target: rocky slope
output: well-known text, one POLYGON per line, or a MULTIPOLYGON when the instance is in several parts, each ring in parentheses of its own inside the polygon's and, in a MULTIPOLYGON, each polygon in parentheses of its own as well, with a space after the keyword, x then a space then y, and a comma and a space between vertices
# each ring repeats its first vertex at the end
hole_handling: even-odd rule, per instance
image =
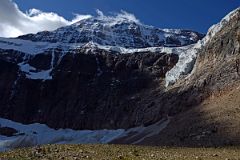
POLYGON ((217 145, 230 144, 235 140, 235 144, 239 144, 236 134, 230 134, 230 130, 238 125, 238 121, 234 121, 230 119, 219 121, 216 117, 220 115, 224 117, 238 116, 238 112, 233 108, 239 108, 238 96, 232 100, 228 94, 232 91, 238 94, 239 79, 240 45, 240 9, 238 8, 227 16, 218 24, 212 27, 204 39, 196 43, 203 36, 195 32, 175 30, 162 30, 140 24, 136 21, 130 21, 126 18, 114 19, 102 16, 85 20, 65 28, 61 28, 53 32, 41 32, 35 35, 27 35, 14 39, 7 39, 1 38, 0 43, 0 117, 26 123, 40 122, 56 128, 91 129, 104 129, 131 128, 139 126, 145 129, 138 135, 134 129, 130 129, 127 136, 116 139, 111 143, 125 143, 163 145, 217 145), (174 37, 175 41, 168 41, 167 31, 174 37), (231 101, 231 105, 223 103, 219 104, 214 103, 222 100, 222 102, 231 101), (229 131, 223 132, 224 128, 218 126, 229 126, 229 131), (227 112, 215 112, 220 109, 227 112), (127 37, 122 42, 122 36, 127 37), (157 36, 156 41, 152 39, 157 36), (220 137, 222 141, 217 141, 220 137))
MULTIPOLYGON (((156 135, 144 138, 145 139, 138 144, 165 145, 196 146, 210 146, 233 145, 239 145, 240 142, 239 137, 239 114, 239 99, 240 78, 239 71, 240 47, 240 9, 238 8, 227 16, 218 24, 212 27, 207 35, 203 40, 204 46, 198 51, 195 65, 192 73, 186 78, 180 79, 177 83, 172 86, 170 86, 164 94, 163 99, 159 98, 159 103, 164 104, 163 100, 168 99, 164 108, 170 108, 171 122, 163 131, 156 135), (217 32, 212 31, 217 30, 217 32)), ((128 136, 128 137, 114 141, 116 143, 133 143, 135 137, 128 136)))
POLYGON ((166 159, 177 160, 182 159, 187 160, 200 159, 209 160, 213 160, 224 159, 222 160, 231 159, 240 159, 239 149, 238 147, 220 148, 185 148, 155 147, 143 146, 121 145, 48 145, 46 146, 41 146, 30 148, 26 148, 0 153, 0 158, 5 159, 30 159, 34 160, 45 159, 64 159, 69 160, 90 159, 99 160, 112 159, 116 160, 125 159, 137 160, 142 159, 149 159, 153 160, 166 159))

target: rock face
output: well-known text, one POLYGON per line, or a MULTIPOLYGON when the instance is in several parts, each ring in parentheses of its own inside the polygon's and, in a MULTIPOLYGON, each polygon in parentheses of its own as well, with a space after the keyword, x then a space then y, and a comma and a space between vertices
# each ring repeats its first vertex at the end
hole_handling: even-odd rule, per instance
POLYGON ((18 131, 12 128, 6 127, 0 127, 0 135, 6 136, 9 137, 14 136, 17 132, 18 134, 18 131))
POLYGON ((191 77, 189 81, 194 82, 200 87, 203 87, 207 89, 212 91, 221 90, 226 87, 231 85, 239 81, 239 69, 240 47, 240 10, 236 10, 235 15, 231 19, 211 40, 200 52, 197 60, 194 74, 191 77))
MULTIPOLYGON (((141 121, 137 122, 135 115, 138 110, 137 105, 148 105, 150 104, 141 103, 145 97, 137 96, 146 90, 154 90, 155 86, 162 82, 166 72, 172 68, 178 60, 178 56, 174 54, 158 53, 148 53, 118 54, 110 53, 104 50, 97 49, 89 51, 90 53, 86 54, 86 49, 74 50, 74 54, 70 53, 64 56, 58 64, 60 51, 54 51, 54 68, 52 71, 52 79, 47 80, 29 79, 19 68, 18 64, 23 59, 12 57, 2 57, 1 62, 0 77, 3 77, 0 81, 1 91, 1 116, 18 121, 27 123, 38 122, 45 123, 52 127, 59 128, 70 127, 76 129, 124 128, 128 128, 145 122, 141 121)), ((50 68, 52 59, 51 54, 43 53, 28 58, 25 62, 38 70, 46 70, 50 68)), ((11 51, 3 51, 7 53, 11 53, 11 51)))

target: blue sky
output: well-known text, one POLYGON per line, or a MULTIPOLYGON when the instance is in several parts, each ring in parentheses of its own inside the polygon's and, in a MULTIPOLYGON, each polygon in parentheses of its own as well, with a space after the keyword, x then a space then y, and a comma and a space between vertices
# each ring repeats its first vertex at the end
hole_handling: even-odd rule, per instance
POLYGON ((102 10, 105 14, 109 12, 119 12, 120 10, 124 10, 135 15, 139 20, 145 24, 154 26, 162 28, 177 28, 190 29, 198 31, 205 33, 210 26, 220 21, 227 13, 236 8, 240 6, 240 0, 12 0, 17 3, 20 9, 24 12, 32 8, 36 8, 46 12, 54 12, 64 17, 69 20, 73 18, 73 13, 86 14, 90 14, 94 15, 96 9, 102 10))

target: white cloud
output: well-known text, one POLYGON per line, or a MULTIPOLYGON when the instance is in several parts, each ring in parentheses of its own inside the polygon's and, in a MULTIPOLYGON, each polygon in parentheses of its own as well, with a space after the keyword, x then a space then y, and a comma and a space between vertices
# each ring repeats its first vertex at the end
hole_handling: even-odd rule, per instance
MULTIPOLYGON (((13 0, 0 0, 0 37, 15 37, 26 34, 31 33, 35 33, 46 30, 51 31, 63 26, 70 25, 79 21, 85 19, 92 17, 91 15, 86 15, 74 14, 75 17, 71 20, 67 20, 63 17, 55 13, 51 12, 44 12, 35 8, 31 9, 25 13, 20 10, 17 5, 13 0)), ((132 21, 136 23, 140 23, 140 21, 132 14, 125 12, 127 11, 122 11, 119 13, 115 13, 109 16, 104 15, 102 11, 96 9, 97 15, 95 18, 106 22, 106 24, 113 25, 122 21, 132 21)))
POLYGON ((44 12, 37 9, 31 9, 26 13, 20 11, 16 3, 15 3, 11 0, 0 0, 0 37, 14 37, 25 34, 30 33, 36 33, 40 31, 47 30, 51 31, 63 26, 69 25, 74 23, 83 19, 89 18, 92 16, 90 15, 83 15, 75 14, 75 18, 73 20, 69 21, 55 13, 49 12, 44 12))
POLYGON ((103 15, 105 14, 101 11, 97 9, 96 11, 98 16, 96 17, 99 19, 106 22, 111 25, 113 25, 120 22, 125 21, 129 21, 134 22, 140 24, 141 22, 132 14, 122 10, 120 13, 114 13, 114 15, 113 16, 109 16, 103 15))

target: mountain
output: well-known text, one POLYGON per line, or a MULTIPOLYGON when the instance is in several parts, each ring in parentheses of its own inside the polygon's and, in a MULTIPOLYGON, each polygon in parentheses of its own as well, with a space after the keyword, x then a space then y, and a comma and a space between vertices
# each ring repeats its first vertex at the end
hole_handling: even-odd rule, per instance
POLYGON ((144 144, 148 145, 215 146, 239 144, 239 129, 238 125, 239 95, 240 29, 240 7, 224 17, 222 21, 210 28, 204 39, 202 34, 192 31, 159 29, 141 24, 137 20, 124 17, 108 17, 101 15, 80 21, 70 26, 64 27, 52 32, 43 32, 21 36, 14 39, 0 38, 0 117, 27 124, 34 123, 43 123, 54 129, 67 128, 82 130, 99 130, 106 129, 113 130, 122 129, 120 135, 110 143, 144 144))
MULTIPOLYGON (((161 96, 156 99, 158 99, 156 103, 161 103, 161 107, 169 110, 168 113, 171 118, 171 122, 161 133, 150 136, 142 140, 140 144, 154 145, 197 146, 224 146, 239 145, 240 143, 239 138, 240 128, 238 127, 240 123, 239 120, 240 80, 239 68, 240 50, 240 7, 223 18, 221 22, 211 27, 208 32, 205 38, 197 43, 193 48, 199 48, 198 52, 193 52, 196 56, 195 64, 191 74, 187 75, 182 74, 180 79, 172 86, 168 87, 166 92, 161 96)), ((115 143, 131 143, 135 141, 134 137, 129 136, 124 139, 116 140, 115 143)), ((175 69, 180 67, 182 63, 174 65, 174 68, 169 72, 176 73, 175 69)), ((168 76, 174 77, 173 73, 168 76)))
MULTIPOLYGON (((145 89, 154 90, 156 85, 163 82, 166 72, 170 70, 178 61, 178 53, 183 50, 190 47, 188 46, 196 42, 204 36, 194 31, 178 30, 160 29, 144 25, 136 20, 123 15, 120 17, 107 17, 103 15, 86 19, 69 26, 58 29, 52 32, 41 32, 34 35, 30 34, 11 39, 1 38, 0 43, 1 52, 0 56, 1 60, 1 74, 4 79, 0 82, 2 87, 0 104, 2 111, 0 116, 21 122, 28 123, 38 122, 46 124, 54 128, 67 128, 82 129, 127 128, 137 126, 152 120, 142 120, 138 122, 135 115, 140 110, 132 107, 139 103, 135 99, 145 93, 145 89), (165 46, 184 46, 178 48, 165 46), (101 111, 105 112, 103 115, 101 111)), ((141 105, 148 105, 152 102, 145 102, 141 105)))
POLYGON ((115 17, 105 16, 100 11, 99 16, 86 19, 80 21, 72 25, 65 27, 60 28, 52 32, 47 31, 34 34, 30 34, 18 37, 21 39, 34 41, 38 42, 65 43, 69 43, 73 44, 78 43, 86 43, 91 42, 96 43, 102 45, 115 46, 129 48, 144 48, 149 47, 170 46, 174 47, 188 45, 196 42, 205 35, 192 31, 188 30, 172 29, 160 29, 155 27, 144 25, 134 18, 129 18, 128 14, 123 12, 123 13, 115 17))

